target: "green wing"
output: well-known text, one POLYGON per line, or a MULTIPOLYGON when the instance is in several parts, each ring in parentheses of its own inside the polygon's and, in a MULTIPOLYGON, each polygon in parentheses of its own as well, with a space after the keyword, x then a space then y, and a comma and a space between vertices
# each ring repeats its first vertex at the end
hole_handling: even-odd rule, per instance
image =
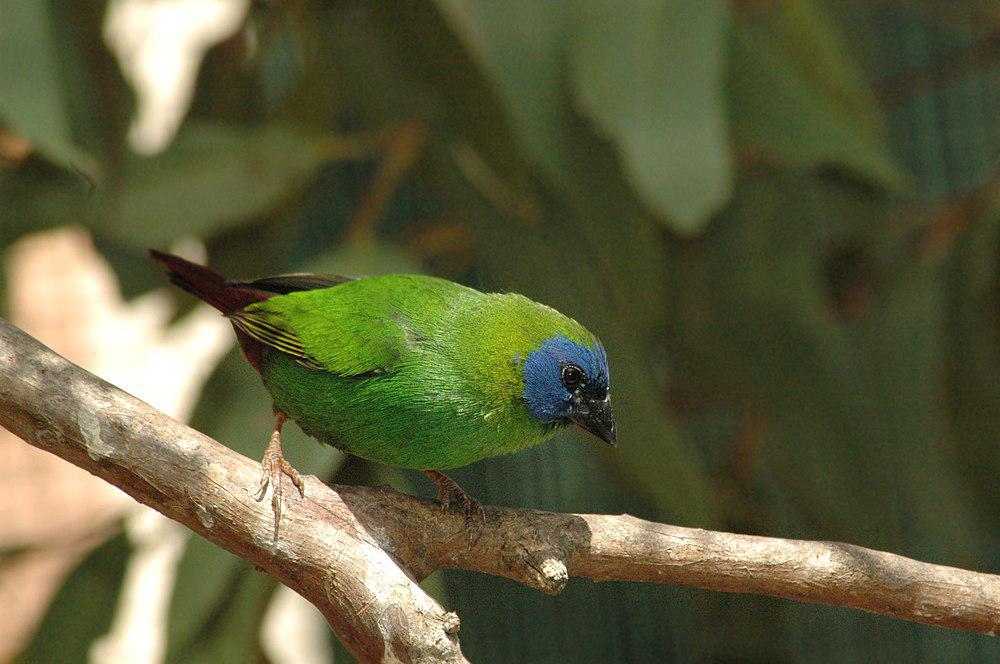
POLYGON ((292 357, 303 366, 347 377, 370 376, 394 371, 419 344, 435 333, 445 312, 450 309, 455 297, 477 292, 454 283, 430 277, 406 275, 394 275, 346 282, 334 287, 279 295, 249 306, 229 316, 234 325, 254 339, 292 357))

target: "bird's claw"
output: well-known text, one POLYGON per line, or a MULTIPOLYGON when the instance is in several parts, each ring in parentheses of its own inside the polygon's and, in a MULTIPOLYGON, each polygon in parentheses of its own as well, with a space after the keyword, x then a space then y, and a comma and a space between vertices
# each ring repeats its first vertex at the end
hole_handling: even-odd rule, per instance
POLYGON ((452 479, 437 471, 424 472, 438 485, 437 501, 444 512, 450 509, 453 499, 464 516, 465 530, 469 537, 469 548, 473 547, 480 540, 485 528, 485 512, 481 504, 466 492, 452 479))
MULTIPOLYGON (((456 506, 464 516, 464 530, 468 535, 470 549, 477 544, 485 529, 485 511, 481 504, 469 495, 463 492, 455 497, 456 506)), ((446 512, 450 509, 452 504, 447 495, 443 500, 439 496, 438 501, 441 507, 442 511, 446 512)))
POLYGON ((438 494, 436 500, 442 512, 447 512, 451 504, 451 492, 442 487, 439 487, 438 494))
POLYGON ((281 478, 283 474, 288 476, 299 492, 300 496, 305 497, 305 490, 304 483, 299 472, 282 456, 280 446, 273 438, 261 462, 261 478, 255 498, 259 503, 265 498, 269 486, 272 492, 271 504, 274 515, 274 539, 277 539, 284 499, 281 478))
POLYGON ((466 495, 469 504, 459 503, 465 517, 464 524, 469 537, 469 548, 474 547, 482 536, 485 529, 486 518, 484 509, 479 502, 466 495))

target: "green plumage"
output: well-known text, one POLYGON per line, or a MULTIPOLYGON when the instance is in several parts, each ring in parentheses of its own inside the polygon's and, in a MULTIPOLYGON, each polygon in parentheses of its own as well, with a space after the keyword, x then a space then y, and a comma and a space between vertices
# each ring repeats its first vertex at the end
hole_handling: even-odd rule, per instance
POLYGON ((381 463, 416 469, 445 469, 464 465, 492 456, 514 452, 547 439, 558 427, 532 417, 524 402, 523 361, 546 340, 560 335, 591 347, 598 341, 578 323, 550 308, 515 294, 487 294, 441 279, 422 276, 398 275, 349 281, 333 287, 274 296, 229 315, 235 326, 266 347, 259 369, 276 406, 298 423, 306 433, 349 453, 381 463))

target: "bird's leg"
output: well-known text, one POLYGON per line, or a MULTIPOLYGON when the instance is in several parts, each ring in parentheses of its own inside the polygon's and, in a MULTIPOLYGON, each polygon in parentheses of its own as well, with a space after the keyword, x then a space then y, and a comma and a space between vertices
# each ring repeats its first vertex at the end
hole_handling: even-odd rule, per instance
POLYGON ((425 470, 420 472, 424 472, 438 487, 437 501, 441 504, 442 509, 447 510, 453 497, 456 501, 465 517, 465 523, 470 532, 470 546, 477 542, 485 525, 485 513, 480 503, 465 491, 453 480, 439 471, 433 470, 425 470))
POLYGON ((281 479, 282 474, 288 475, 293 484, 298 490, 301 496, 305 496, 304 484, 299 473, 282 455, 280 443, 280 431, 287 418, 284 413, 275 409, 275 423, 273 432, 261 463, 262 472, 256 500, 261 501, 265 496, 269 485, 272 490, 272 508, 274 515, 274 540, 277 541, 279 525, 283 502, 283 493, 281 479))
POLYGON ((432 470, 425 470, 421 471, 430 478, 436 485, 438 489, 438 494, 436 500, 440 503, 442 510, 446 510, 450 504, 452 496, 468 496, 455 481, 438 471, 432 470))

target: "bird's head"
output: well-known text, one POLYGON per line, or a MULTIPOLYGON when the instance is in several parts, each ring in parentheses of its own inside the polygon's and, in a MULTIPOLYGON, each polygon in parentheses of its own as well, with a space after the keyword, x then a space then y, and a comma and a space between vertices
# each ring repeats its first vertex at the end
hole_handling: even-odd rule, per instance
POLYGON ((562 334, 548 339, 530 353, 523 361, 524 400, 530 413, 535 419, 547 424, 576 424, 613 446, 616 442, 616 430, 610 398, 607 356, 603 347, 597 342, 590 344, 574 341, 562 334))

